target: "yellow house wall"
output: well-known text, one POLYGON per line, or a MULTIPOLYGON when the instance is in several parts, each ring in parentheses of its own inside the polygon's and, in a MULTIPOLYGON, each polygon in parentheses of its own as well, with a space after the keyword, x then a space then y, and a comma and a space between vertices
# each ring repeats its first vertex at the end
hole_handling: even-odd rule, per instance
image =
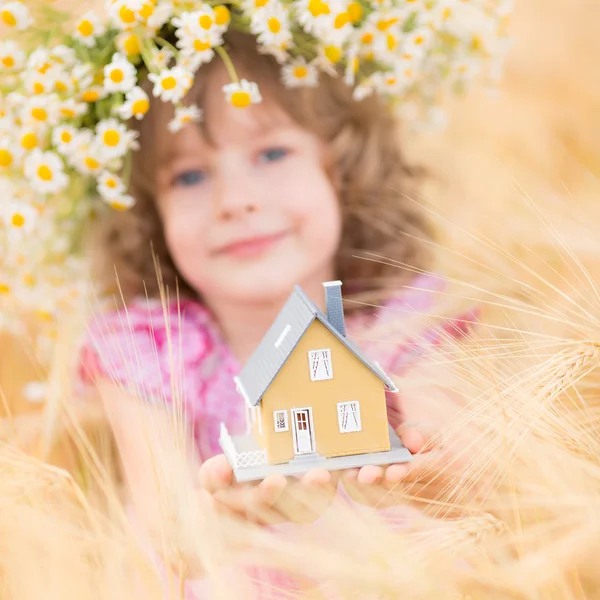
POLYGON ((260 440, 261 446, 266 447, 269 464, 286 462, 294 458, 292 408, 312 408, 315 448, 316 452, 327 457, 386 451, 390 448, 384 384, 319 321, 314 321, 296 347, 263 397, 262 406, 263 435, 260 440), (358 432, 339 433, 337 402, 359 400, 362 431, 358 432), (309 350, 330 348, 333 378, 329 380, 311 382, 308 355, 309 350), (274 414, 275 410, 287 410, 288 432, 275 432, 274 414))

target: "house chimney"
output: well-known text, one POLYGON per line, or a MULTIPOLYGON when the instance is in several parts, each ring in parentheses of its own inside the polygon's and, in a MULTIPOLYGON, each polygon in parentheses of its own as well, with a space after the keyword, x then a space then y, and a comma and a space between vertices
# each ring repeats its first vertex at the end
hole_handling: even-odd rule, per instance
POLYGON ((326 311, 327 311, 326 315, 329 322, 342 336, 346 335, 341 291, 342 281, 330 281, 322 283, 325 289, 326 311))

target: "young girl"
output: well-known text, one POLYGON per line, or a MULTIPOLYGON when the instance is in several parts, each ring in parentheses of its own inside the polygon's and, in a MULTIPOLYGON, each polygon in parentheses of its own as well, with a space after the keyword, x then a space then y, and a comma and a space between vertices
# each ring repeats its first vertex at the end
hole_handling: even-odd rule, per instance
MULTIPOLYGON (((137 203, 130 211, 116 214, 106 226, 102 247, 108 280, 115 272, 127 307, 98 317, 92 331, 92 342, 84 350, 81 373, 88 379, 117 381, 140 396, 174 401, 174 393, 180 395, 203 464, 201 472, 204 488, 235 509, 258 502, 264 511, 287 483, 285 478, 271 477, 256 487, 234 485, 231 470, 221 453, 218 441, 220 422, 235 434, 245 430, 244 404, 232 381, 276 316, 296 283, 323 308, 323 281, 342 279, 345 296, 359 300, 346 306, 347 330, 387 372, 397 372, 419 353, 389 341, 369 344, 360 339, 369 327, 426 311, 440 280, 426 276, 410 282, 411 291, 401 290, 410 279, 405 271, 385 265, 375 257, 385 256, 418 269, 426 266, 426 256, 419 241, 429 234, 423 219, 407 195, 416 173, 407 167, 400 152, 394 118, 376 96, 357 102, 341 78, 323 76, 318 86, 291 90, 280 84, 280 67, 274 59, 258 53, 253 37, 232 34, 227 38, 228 52, 240 76, 259 83, 263 102, 241 109, 225 102, 221 90, 228 80, 225 68, 217 60, 201 68, 185 101, 203 108, 203 120, 171 134, 172 107, 156 101, 138 126, 140 150, 134 154, 131 191, 137 203), (157 265, 170 296, 163 309, 156 272, 157 265)), ((114 391, 105 395, 129 480, 145 478, 139 446, 145 444, 128 419, 125 396, 114 391)), ((422 449, 424 438, 419 432, 403 427, 412 418, 409 398, 390 398, 390 417, 413 453, 422 449)), ((407 470, 403 465, 367 468, 349 474, 365 484, 399 480, 407 470)), ((333 481, 331 473, 313 471, 304 480, 325 486, 333 481)))

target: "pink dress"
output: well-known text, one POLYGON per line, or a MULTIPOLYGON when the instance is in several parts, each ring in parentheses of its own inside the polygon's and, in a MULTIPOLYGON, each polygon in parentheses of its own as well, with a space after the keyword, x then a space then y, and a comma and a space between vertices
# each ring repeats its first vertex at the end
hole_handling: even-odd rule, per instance
MULTIPOLYGON (((172 403, 175 392, 183 404, 185 414, 192 424, 199 455, 204 460, 221 452, 218 440, 220 423, 224 421, 229 432, 235 435, 245 431, 245 412, 243 400, 236 390, 233 378, 240 370, 240 366, 224 341, 208 310, 196 301, 186 300, 163 307, 160 301, 143 299, 128 306, 127 310, 98 315, 90 329, 90 342, 83 347, 80 365, 80 377, 83 382, 90 382, 96 374, 112 378, 143 397, 172 403)), ((431 344, 435 344, 445 335, 463 335, 476 318, 475 313, 468 313, 434 328, 424 329, 411 339, 402 339, 402 324, 423 317, 432 306, 436 295, 443 287, 443 280, 433 276, 420 276, 394 300, 382 307, 365 310, 346 317, 348 335, 390 374, 397 374, 414 362, 431 344), (368 332, 376 332, 371 339, 368 332)), ((402 416, 390 412, 390 423, 397 425, 402 416)), ((267 577, 268 596, 272 597, 274 580, 267 577)), ((276 587, 282 587, 282 580, 277 580, 276 587)), ((255 578, 256 586, 260 586, 260 578, 255 578)), ((259 598, 263 595, 258 591, 255 597, 259 598)))

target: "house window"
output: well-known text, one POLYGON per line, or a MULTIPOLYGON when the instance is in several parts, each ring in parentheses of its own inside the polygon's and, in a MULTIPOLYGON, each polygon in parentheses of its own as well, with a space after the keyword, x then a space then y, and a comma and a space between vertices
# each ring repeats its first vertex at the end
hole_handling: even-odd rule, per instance
POLYGON ((350 401, 350 402, 337 403, 339 429, 340 433, 355 432, 362 431, 361 423, 359 401, 350 401))
POLYGON ((274 411, 275 432, 279 432, 288 431, 289 427, 288 426, 288 419, 286 410, 274 411))
POLYGON ((330 349, 322 349, 318 350, 312 350, 308 352, 310 375, 312 381, 328 380, 333 378, 332 372, 331 355, 330 349))

